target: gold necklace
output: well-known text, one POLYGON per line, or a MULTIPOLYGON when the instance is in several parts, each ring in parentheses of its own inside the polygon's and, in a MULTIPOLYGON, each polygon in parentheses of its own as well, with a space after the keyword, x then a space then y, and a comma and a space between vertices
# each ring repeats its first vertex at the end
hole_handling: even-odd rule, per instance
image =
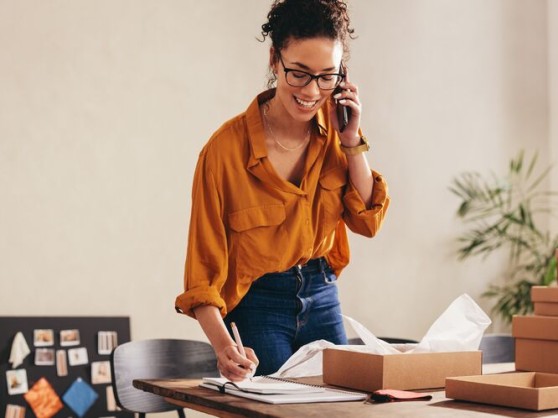
POLYGON ((304 138, 304 139, 300 144, 295 147, 291 148, 285 146, 279 142, 276 138, 271 125, 268 119, 268 115, 269 103, 265 103, 264 106, 263 112, 265 125, 268 129, 270 134, 271 139, 281 148, 286 151, 295 151, 303 147, 309 142, 311 125, 309 126, 304 138))

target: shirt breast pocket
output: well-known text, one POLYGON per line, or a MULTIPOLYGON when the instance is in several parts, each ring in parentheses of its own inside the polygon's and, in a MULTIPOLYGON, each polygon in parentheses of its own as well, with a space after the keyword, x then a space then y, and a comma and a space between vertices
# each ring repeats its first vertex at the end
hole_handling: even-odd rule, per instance
POLYGON ((320 214, 327 233, 334 229, 341 218, 344 210, 343 197, 348 179, 347 170, 343 167, 338 167, 327 172, 319 178, 320 194, 320 214))
POLYGON ((286 217, 284 204, 276 204, 247 208, 228 214, 229 224, 232 231, 231 239, 230 258, 229 262, 238 279, 242 281, 247 281, 255 279, 266 273, 276 271, 281 262, 281 244, 286 244, 286 235, 284 224, 286 217))

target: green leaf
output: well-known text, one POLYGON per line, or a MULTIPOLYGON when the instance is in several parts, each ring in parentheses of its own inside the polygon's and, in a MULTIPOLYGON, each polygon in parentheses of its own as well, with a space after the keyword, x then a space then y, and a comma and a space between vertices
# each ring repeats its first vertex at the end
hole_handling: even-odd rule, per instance
POLYGON ((549 285, 556 280, 557 280, 556 273, 557 275, 557 263, 556 258, 552 257, 551 257, 544 275, 541 284, 542 285, 548 286, 549 285))

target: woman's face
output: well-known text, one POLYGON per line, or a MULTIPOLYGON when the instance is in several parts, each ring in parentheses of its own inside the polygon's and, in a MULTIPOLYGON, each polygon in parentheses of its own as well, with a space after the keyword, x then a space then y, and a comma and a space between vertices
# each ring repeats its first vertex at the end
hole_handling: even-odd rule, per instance
MULTIPOLYGON (((300 122, 306 122, 312 119, 317 111, 332 94, 333 90, 323 90, 319 88, 315 79, 303 87, 293 87, 287 83, 284 68, 303 71, 313 75, 339 73, 339 69, 343 52, 342 44, 338 41, 328 38, 321 37, 297 40, 292 38, 280 52, 280 58, 272 63, 273 69, 277 76, 277 82, 276 97, 280 106, 293 120, 300 122)), ((271 55, 273 60, 273 49, 271 55)))

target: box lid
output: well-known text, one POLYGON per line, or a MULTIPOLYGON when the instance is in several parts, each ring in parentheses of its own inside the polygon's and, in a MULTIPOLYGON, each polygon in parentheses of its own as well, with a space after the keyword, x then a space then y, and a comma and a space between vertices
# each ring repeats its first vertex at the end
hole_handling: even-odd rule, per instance
POLYGON ((536 315, 547 316, 558 316, 558 303, 552 302, 534 302, 533 305, 534 305, 534 309, 533 313, 536 315))
POLYGON ((532 286, 531 289, 531 302, 554 302, 558 303, 558 286, 532 286))
POLYGON ((517 338, 537 339, 548 340, 558 340, 558 317, 546 316, 533 316, 515 315, 512 320, 512 335, 517 338))

